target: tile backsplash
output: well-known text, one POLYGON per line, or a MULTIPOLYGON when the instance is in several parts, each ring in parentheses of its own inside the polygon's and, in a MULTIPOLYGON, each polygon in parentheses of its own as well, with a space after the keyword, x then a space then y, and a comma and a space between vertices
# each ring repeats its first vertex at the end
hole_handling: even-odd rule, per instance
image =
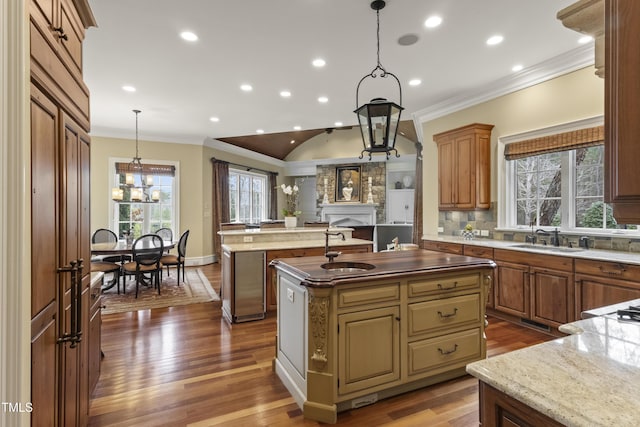
MULTIPOLYGON (((475 238, 485 238, 508 241, 521 242, 525 242, 525 236, 530 233, 526 231, 519 232, 517 231, 500 231, 496 230, 497 224, 497 208, 495 203, 492 203, 491 208, 487 210, 469 211, 440 211, 438 226, 442 228, 444 232, 438 233, 446 236, 460 236, 462 231, 467 224, 471 224, 475 230, 487 230, 488 236, 478 236, 475 238)), ((640 253, 640 238, 601 236, 589 236, 589 248, 640 253)), ((578 247, 578 241, 583 234, 577 234, 561 233, 562 246, 567 246, 570 241, 574 247, 578 247)))

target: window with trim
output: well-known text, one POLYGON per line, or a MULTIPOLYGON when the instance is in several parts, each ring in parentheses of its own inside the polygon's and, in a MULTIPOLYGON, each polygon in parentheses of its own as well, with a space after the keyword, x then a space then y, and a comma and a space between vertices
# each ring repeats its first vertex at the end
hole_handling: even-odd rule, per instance
POLYGON ((507 226, 512 228, 535 227, 557 227, 563 230, 580 232, 609 231, 627 229, 637 233, 637 226, 618 224, 613 216, 611 207, 604 202, 604 130, 600 127, 585 129, 510 144, 505 147, 507 203, 507 226))
POLYGON ((257 224, 264 220, 268 217, 268 209, 267 202, 269 193, 267 189, 268 177, 263 174, 229 168, 229 199, 230 221, 253 224, 257 224))
POLYGON ((115 165, 115 174, 114 181, 123 191, 123 200, 114 204, 113 223, 119 237, 123 237, 123 233, 130 230, 134 238, 154 232, 160 228, 169 228, 177 231, 176 196, 176 169, 174 165, 149 164, 145 163, 141 171, 133 171, 129 169, 129 163, 117 163, 115 165), (134 189, 142 189, 143 194, 142 201, 131 201, 131 194, 134 189), (133 184, 127 183, 127 174, 132 175, 133 184), (157 192, 157 201, 152 201, 152 192, 157 192))

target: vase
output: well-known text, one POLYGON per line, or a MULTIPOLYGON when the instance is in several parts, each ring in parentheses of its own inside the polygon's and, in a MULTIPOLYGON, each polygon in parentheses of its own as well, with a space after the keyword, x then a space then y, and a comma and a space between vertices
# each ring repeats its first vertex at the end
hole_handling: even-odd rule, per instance
POLYGON ((290 229, 296 228, 297 224, 297 217, 293 216, 288 216, 284 218, 285 228, 290 229))

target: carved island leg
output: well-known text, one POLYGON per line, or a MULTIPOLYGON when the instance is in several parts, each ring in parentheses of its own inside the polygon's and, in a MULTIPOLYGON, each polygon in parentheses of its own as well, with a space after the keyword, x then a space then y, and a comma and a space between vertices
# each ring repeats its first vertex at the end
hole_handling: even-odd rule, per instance
POLYGON ((334 373, 337 366, 334 355, 333 342, 335 341, 333 324, 330 305, 332 288, 310 288, 309 292, 308 323, 308 334, 309 355, 307 375, 307 399, 304 404, 303 411, 305 417, 315 420, 328 423, 337 423, 337 407, 333 401, 334 391, 337 386, 334 373))

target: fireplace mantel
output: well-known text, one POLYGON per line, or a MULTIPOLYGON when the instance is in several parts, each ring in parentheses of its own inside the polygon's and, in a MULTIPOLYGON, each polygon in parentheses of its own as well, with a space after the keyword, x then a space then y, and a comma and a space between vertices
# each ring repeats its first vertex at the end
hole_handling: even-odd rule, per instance
POLYGON ((377 203, 370 204, 364 203, 330 203, 328 204, 320 204, 321 210, 321 217, 322 221, 327 222, 332 226, 339 226, 344 227, 364 225, 376 225, 376 211, 377 203))

